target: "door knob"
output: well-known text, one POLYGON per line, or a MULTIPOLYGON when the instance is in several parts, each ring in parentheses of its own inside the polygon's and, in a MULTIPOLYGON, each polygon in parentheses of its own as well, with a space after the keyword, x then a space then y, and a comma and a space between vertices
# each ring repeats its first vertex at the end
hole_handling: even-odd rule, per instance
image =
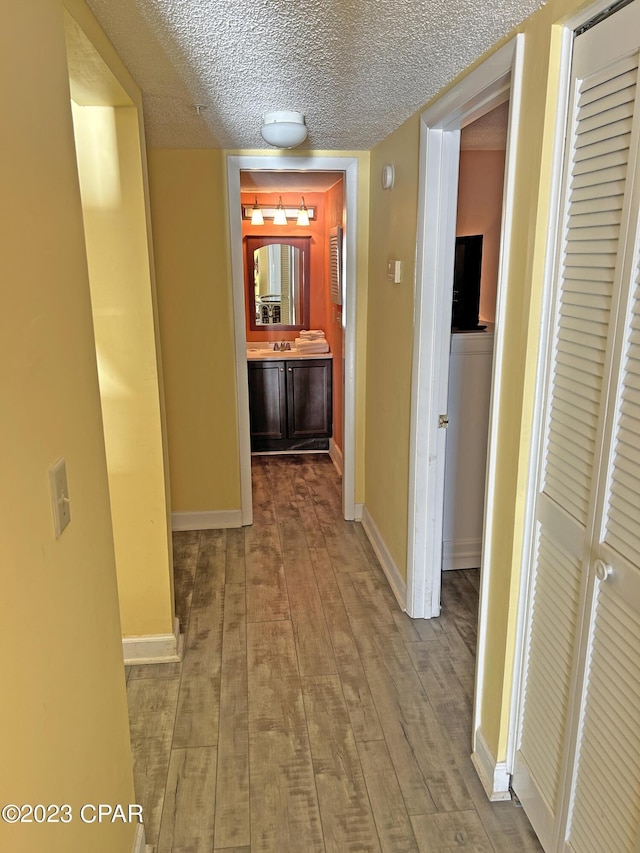
POLYGON ((605 564, 602 560, 598 559, 595 563, 595 571, 596 577, 600 582, 604 582, 613 572, 612 566, 605 564))

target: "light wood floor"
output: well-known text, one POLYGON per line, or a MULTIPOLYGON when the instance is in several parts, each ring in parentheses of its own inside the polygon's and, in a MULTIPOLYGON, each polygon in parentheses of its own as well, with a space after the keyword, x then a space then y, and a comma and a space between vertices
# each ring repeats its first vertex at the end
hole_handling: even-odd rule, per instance
POLYGON ((360 525, 340 518, 340 481, 328 456, 254 457, 253 472, 255 522, 251 528, 174 534, 177 612, 187 639, 182 663, 128 668, 127 684, 137 800, 144 808, 147 841, 161 853, 320 853, 463 851, 525 851, 541 850, 522 810, 512 803, 489 804, 469 759, 475 652, 478 572, 446 572, 443 579, 443 613, 437 620, 410 620, 399 608, 360 525))

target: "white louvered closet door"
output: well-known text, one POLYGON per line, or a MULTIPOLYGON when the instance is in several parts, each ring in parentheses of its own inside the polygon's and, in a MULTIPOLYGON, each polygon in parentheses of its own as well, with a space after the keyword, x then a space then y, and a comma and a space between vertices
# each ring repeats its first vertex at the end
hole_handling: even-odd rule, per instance
POLYGON ((640 812, 640 566, 640 323, 629 307, 637 274, 638 175, 640 0, 636 1, 575 39, 564 181, 562 231, 547 352, 542 451, 538 481, 520 725, 513 785, 546 851, 634 852, 640 812), (628 785, 633 789, 625 798, 620 791, 628 785))

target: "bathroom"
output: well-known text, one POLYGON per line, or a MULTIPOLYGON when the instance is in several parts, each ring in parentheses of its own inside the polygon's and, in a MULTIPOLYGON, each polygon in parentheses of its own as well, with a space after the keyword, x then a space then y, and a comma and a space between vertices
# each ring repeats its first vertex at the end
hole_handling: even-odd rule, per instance
POLYGON ((250 393, 253 453, 327 451, 340 471, 342 467, 343 431, 343 318, 342 277, 345 209, 343 173, 243 170, 240 175, 243 253, 245 280, 245 325, 250 393), (262 297, 256 290, 258 257, 265 258, 264 251, 276 244, 295 246, 291 255, 300 285, 290 307, 278 297, 262 297), (308 375, 321 383, 321 391, 313 390, 311 405, 315 407, 320 431, 304 428, 286 437, 286 381, 297 377, 298 411, 300 416, 300 400, 308 396, 308 375), (314 332, 310 346, 297 344, 308 329, 314 332), (256 426, 258 406, 270 422, 256 426), (279 224, 274 217, 279 209, 285 212, 286 224, 279 224), (282 363, 289 360, 286 372, 282 363))

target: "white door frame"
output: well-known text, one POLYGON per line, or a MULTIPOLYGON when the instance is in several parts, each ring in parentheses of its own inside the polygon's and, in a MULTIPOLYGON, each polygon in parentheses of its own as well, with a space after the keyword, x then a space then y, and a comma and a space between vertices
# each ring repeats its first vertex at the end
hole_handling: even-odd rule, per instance
MULTIPOLYGON (((430 618, 440 614, 445 446, 446 431, 438 427, 438 415, 446 413, 447 398, 460 136, 460 129, 509 99, 509 130, 507 139, 496 316, 483 539, 483 565, 491 566, 493 497, 495 492, 494 461, 497 448, 497 411, 493 403, 500 398, 506 291, 513 205, 516 141, 520 103, 524 37, 521 33, 488 58, 421 115, 416 283, 411 412, 407 597, 406 610, 413 618, 430 618)), ((485 638, 481 613, 486 609, 488 572, 483 572, 480 600, 481 621, 478 642, 478 668, 482 666, 485 638)))
POLYGON ((346 520, 355 519, 355 426, 356 350, 356 282, 358 183, 358 159, 353 157, 246 155, 227 155, 228 197, 236 361, 236 382, 241 495, 242 525, 252 524, 251 458, 246 347, 246 333, 242 239, 242 217, 240 195, 240 172, 245 170, 302 172, 317 171, 343 172, 345 193, 345 285, 343 295, 343 328, 344 332, 343 371, 344 398, 343 403, 343 515, 346 520))

